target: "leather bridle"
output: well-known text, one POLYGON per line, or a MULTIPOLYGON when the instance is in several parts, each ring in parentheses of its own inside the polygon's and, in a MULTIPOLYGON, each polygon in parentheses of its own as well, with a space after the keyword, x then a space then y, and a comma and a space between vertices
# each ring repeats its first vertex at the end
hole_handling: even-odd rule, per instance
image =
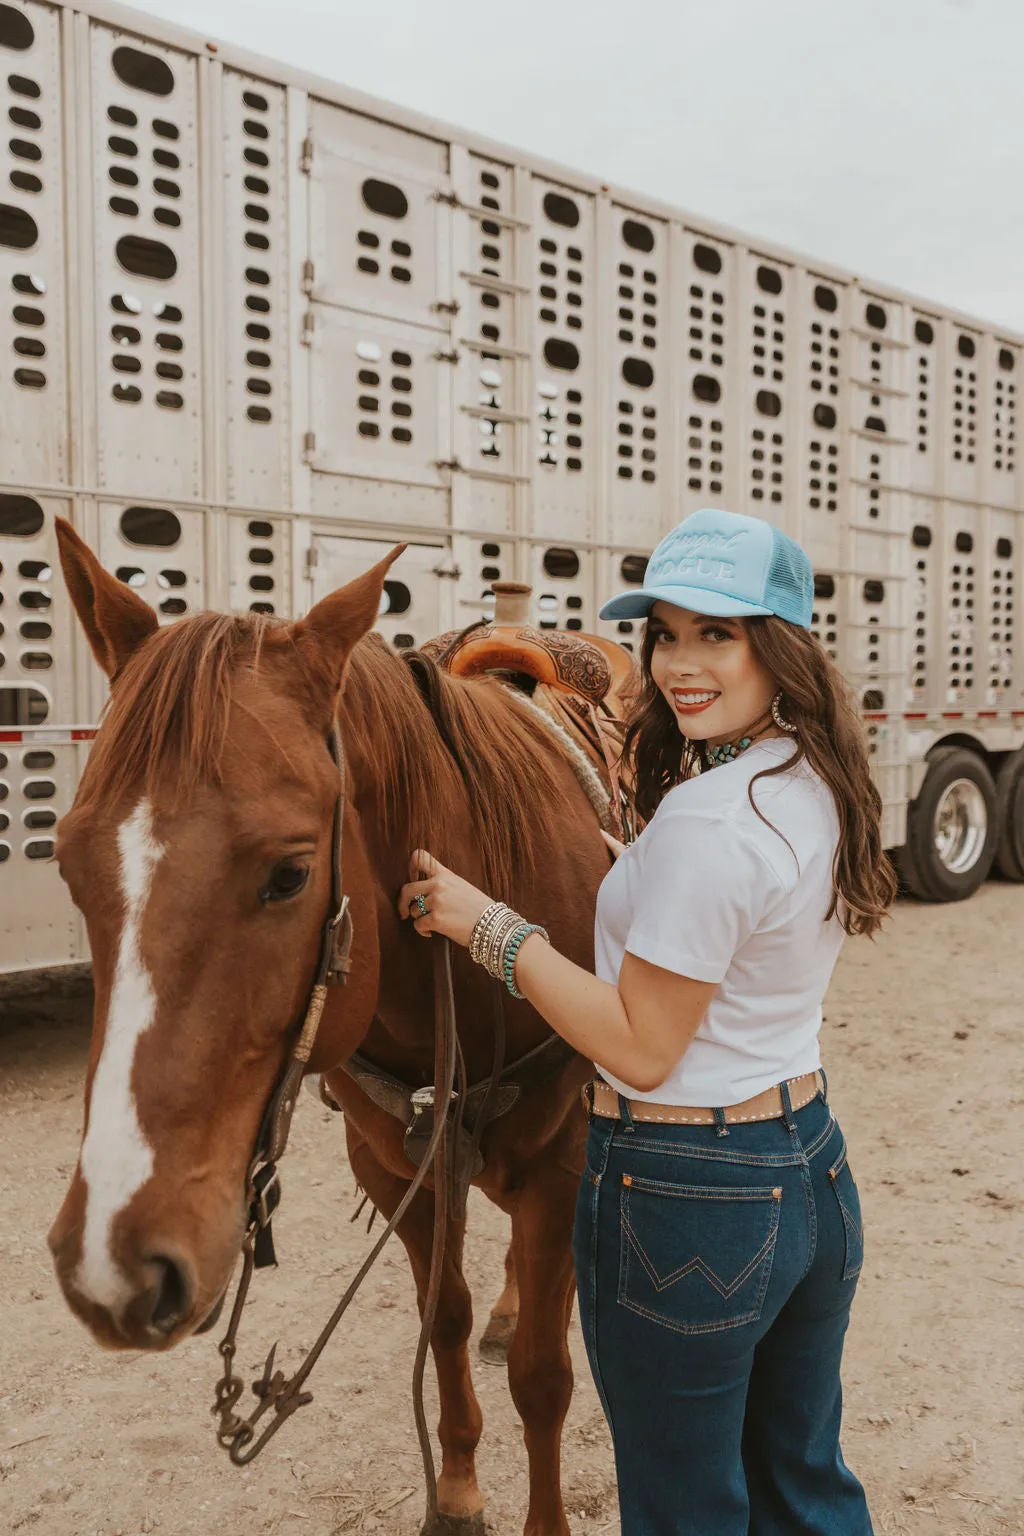
MULTIPOLYGON (((449 940, 439 938, 434 945, 434 1004, 435 1008, 434 1101, 446 1109, 434 1115, 434 1127, 424 1156, 403 1198, 297 1370, 288 1378, 274 1367, 276 1344, 269 1350, 261 1377, 251 1385, 257 1402, 247 1419, 235 1411, 245 1386, 233 1370, 237 1333, 254 1269, 276 1263, 270 1223, 281 1197, 277 1165, 286 1148, 297 1097, 314 1045, 330 985, 345 985, 350 970, 353 933, 348 897, 344 894, 342 852, 346 781, 344 752, 337 725, 333 726, 328 746, 339 771, 339 787, 334 809, 331 862, 331 902, 323 929, 318 965, 302 1025, 279 1082, 266 1106, 246 1175, 247 1223, 242 1248, 243 1266, 227 1330, 218 1348, 225 1365, 212 1411, 219 1416, 217 1439, 237 1466, 252 1462, 289 1415, 312 1400, 312 1393, 302 1388, 364 1279, 431 1170, 434 1174, 435 1216, 430 1271, 413 1374, 414 1409, 426 1480, 428 1522, 437 1512, 436 1474, 422 1399, 423 1372, 440 1291, 448 1221, 453 1205, 455 1170, 452 1135, 458 1131, 460 1096, 454 1093, 457 1067, 460 1063, 449 940), (269 1411, 273 1418, 257 1433, 257 1423, 269 1411)), ((492 1098, 503 1065, 504 1037, 496 1028, 494 1073, 487 1097, 492 1098)), ((486 1121, 481 1117, 477 1141, 486 1121)))
POLYGON ((308 999, 304 1020, 283 1075, 264 1112, 247 1173, 246 1186, 249 1199, 248 1226, 251 1231, 255 1223, 254 1268, 276 1264, 270 1220, 280 1200, 280 1185, 276 1164, 286 1148, 298 1093, 316 1038, 331 984, 345 985, 350 971, 353 933, 349 899, 343 892, 342 849, 346 777, 344 753, 337 725, 333 727, 328 746, 338 770, 339 788, 333 814, 331 856, 331 900, 323 929, 315 980, 308 999))

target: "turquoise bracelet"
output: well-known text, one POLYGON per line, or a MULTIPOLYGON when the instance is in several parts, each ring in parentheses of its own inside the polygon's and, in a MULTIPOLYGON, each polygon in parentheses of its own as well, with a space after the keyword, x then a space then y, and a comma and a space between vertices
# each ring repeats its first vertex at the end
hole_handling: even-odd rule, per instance
POLYGON ((539 925, 523 923, 512 934, 505 947, 502 966, 505 984, 512 997, 521 1000, 525 996, 516 986, 514 976, 516 959, 520 948, 527 938, 534 933, 540 933, 546 941, 550 941, 547 931, 539 925))

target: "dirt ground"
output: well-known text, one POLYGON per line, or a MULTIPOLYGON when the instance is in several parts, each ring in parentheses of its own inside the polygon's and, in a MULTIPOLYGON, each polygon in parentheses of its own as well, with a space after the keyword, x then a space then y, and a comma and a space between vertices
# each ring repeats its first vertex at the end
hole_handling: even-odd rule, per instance
MULTIPOLYGON (((1024 1220, 1024 889, 992 883, 964 906, 929 908, 901 903, 884 941, 848 943, 826 1005, 823 1053, 864 1201, 869 1246, 847 1353, 844 1451, 866 1485, 877 1532, 1024 1534, 1024 1220)), ((417 1322, 411 1286, 397 1242, 378 1267, 313 1378, 315 1402, 290 1421, 251 1470, 236 1471, 216 1445, 209 1410, 216 1370, 215 1334, 190 1341, 168 1357, 100 1353, 60 1300, 43 1241, 78 1153, 89 1002, 81 989, 62 1002, 45 996, 0 1002, 0 1295, 0 1529, 41 1536, 188 1535, 325 1536, 352 1531, 411 1536, 418 1528, 423 1499, 408 1390, 417 1322)), ((287 1364, 310 1342, 366 1248, 365 1222, 348 1223, 355 1204, 340 1122, 304 1096, 284 1169, 285 1201, 276 1225, 281 1269, 258 1277, 240 1351, 244 1375, 255 1375, 270 1341, 282 1336, 287 1364)), ((565 1435, 564 1486, 574 1534, 617 1531, 609 1441, 574 1321, 571 1340, 578 1384, 565 1435)), ((520 1531, 526 1503, 525 1454, 502 1370, 475 1360, 474 1372, 486 1422, 478 1466, 495 1532, 520 1531)), ((467 1268, 482 1321, 500 1288, 505 1219, 475 1196, 467 1268)))

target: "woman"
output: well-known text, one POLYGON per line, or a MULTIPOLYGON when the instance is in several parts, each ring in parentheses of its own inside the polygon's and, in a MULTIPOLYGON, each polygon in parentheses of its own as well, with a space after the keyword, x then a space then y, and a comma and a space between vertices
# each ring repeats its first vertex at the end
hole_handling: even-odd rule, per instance
POLYGON ((559 955, 532 926, 417 850, 399 904, 421 933, 439 932, 464 945, 599 1068, 589 1092, 591 1126, 574 1233, 578 1290, 589 1359, 614 1440, 623 1536, 864 1536, 872 1530, 864 1492, 840 1456, 840 1358, 863 1252, 858 1195, 819 1067, 821 1003, 845 934, 874 934, 894 896, 895 878, 880 845, 880 798, 870 778, 864 738, 841 678, 810 633, 814 575, 800 546, 761 520, 706 509, 686 518, 653 552, 643 588, 606 603, 601 618, 646 618, 642 694, 625 743, 646 828, 610 871, 598 895, 595 976, 559 955))

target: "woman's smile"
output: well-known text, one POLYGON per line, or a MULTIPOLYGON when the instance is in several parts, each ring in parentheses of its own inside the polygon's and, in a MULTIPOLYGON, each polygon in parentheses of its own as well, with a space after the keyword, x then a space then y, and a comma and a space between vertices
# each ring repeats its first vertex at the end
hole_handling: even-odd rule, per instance
POLYGON ((718 700, 721 696, 718 691, 681 689, 673 688, 670 692, 676 709, 679 714, 692 715, 703 712, 718 700))

